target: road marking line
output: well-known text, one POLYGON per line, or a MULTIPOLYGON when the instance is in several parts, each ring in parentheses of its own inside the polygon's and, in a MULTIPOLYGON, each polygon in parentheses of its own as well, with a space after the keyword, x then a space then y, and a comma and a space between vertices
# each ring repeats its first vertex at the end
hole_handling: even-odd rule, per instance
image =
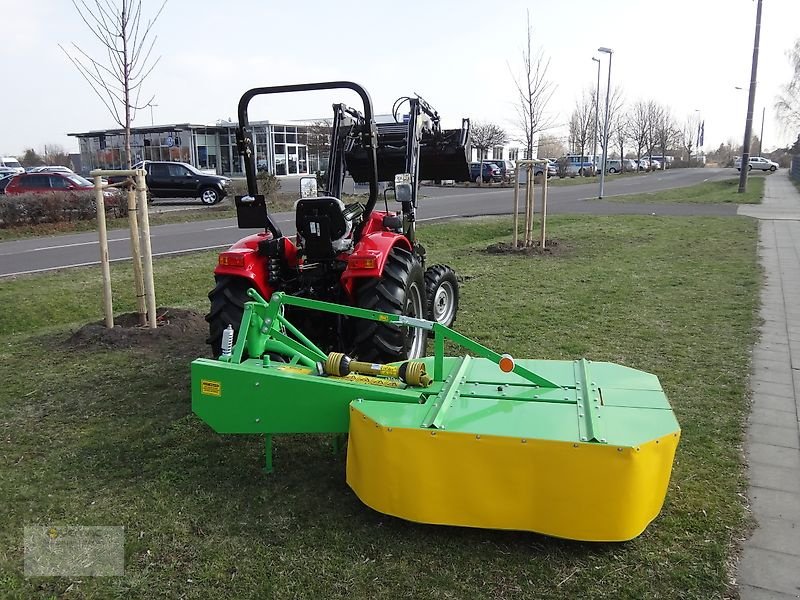
POLYGON ((238 225, 231 225, 227 226, 223 226, 206 228, 205 227, 204 231, 209 231, 220 230, 225 229, 238 228, 238 225))
POLYGON ((435 220, 451 218, 454 218, 460 216, 458 215, 452 214, 454 215, 448 215, 433 217, 425 218, 421 219, 417 219, 417 222, 421 222, 435 220))
MULTIPOLYGON (((15 276, 39 273, 59 270, 80 267, 99 265, 101 261, 93 261, 46 268, 23 271, 3 274, 0 274, 0 279, 15 276)), ((201 251, 222 248, 229 248, 232 244, 222 244, 218 245, 199 247, 165 252, 153 253, 152 257, 159 257, 187 253, 197 251, 201 251)), ((131 257, 110 259, 109 262, 118 262, 131 260, 131 257)), ((291 236, 286 236, 289 240, 297 237, 293 235, 291 236)))
MULTIPOLYGON (((0 253, 0 256, 11 256, 21 254, 65 248, 89 245, 98 244, 98 240, 67 244, 47 246, 23 250, 19 250, 6 253, 0 253)), ((124 238, 112 239, 107 240, 109 243, 123 241, 129 241, 129 236, 124 238)))
MULTIPOLYGON (((72 268, 97 265, 100 264, 100 261, 93 261, 38 269, 2 274, 0 274, 0 279, 8 277, 46 272, 72 268)), ((230 247, 230 243, 218 245, 192 248, 180 250, 155 253, 151 256, 156 257, 192 252, 208 250, 226 247, 230 247)), ((131 260, 131 257, 110 259, 109 262, 118 262, 131 260)))

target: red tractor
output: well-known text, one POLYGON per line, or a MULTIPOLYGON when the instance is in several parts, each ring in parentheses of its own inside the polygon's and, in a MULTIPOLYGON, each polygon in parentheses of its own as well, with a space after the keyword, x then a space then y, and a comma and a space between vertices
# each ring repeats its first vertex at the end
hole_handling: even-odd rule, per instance
MULTIPOLYGON (((370 97, 364 88, 352 82, 340 81, 257 88, 247 91, 239 101, 237 137, 238 152, 244 157, 248 195, 235 198, 239 228, 263 227, 265 231, 246 237, 221 254, 215 272, 216 285, 209 295, 212 307, 206 318, 211 332, 208 341, 215 357, 221 353, 223 332, 229 325, 238 332, 248 288, 255 288, 265 299, 277 291, 316 299, 452 324, 458 308, 458 281, 451 267, 437 264, 425 270, 426 252, 415 236, 419 180, 468 179, 469 119, 463 119, 461 129, 441 130, 439 114, 420 97, 402 97, 394 104, 391 122, 376 124, 370 97), (346 88, 357 93, 363 102, 363 113, 342 104, 333 104, 330 151, 325 190, 317 191, 316 179, 301 180, 301 197, 296 204, 296 236, 285 236, 267 211, 264 196, 258 194, 253 134, 248 121, 248 104, 257 95, 346 88), (366 204, 341 202, 344 180, 348 173, 356 183, 368 183, 370 192, 366 204), (384 211, 376 210, 381 182, 387 182, 383 191, 384 211), (389 211, 389 193, 400 206, 400 211, 389 211), (409 112, 398 119, 398 110, 407 102, 409 112)), ((291 318, 314 343, 326 350, 336 349, 365 361, 390 362, 420 357, 425 353, 427 334, 426 330, 320 313, 304 313, 296 308, 291 318)))

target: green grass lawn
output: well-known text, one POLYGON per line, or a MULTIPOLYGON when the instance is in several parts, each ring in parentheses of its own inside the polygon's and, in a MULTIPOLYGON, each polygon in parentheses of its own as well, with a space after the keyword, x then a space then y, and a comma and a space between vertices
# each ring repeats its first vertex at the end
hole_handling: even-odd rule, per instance
POLYGON ((616 202, 645 203, 665 203, 669 202, 686 203, 725 203, 748 204, 760 204, 763 198, 766 175, 752 174, 748 178, 747 192, 738 194, 738 178, 719 181, 709 181, 690 186, 649 193, 609 196, 605 200, 616 202))
MULTIPOLYGON (((658 374, 684 430, 663 512, 638 539, 622 544, 575 543, 532 534, 416 525, 379 514, 362 505, 344 483, 344 454, 334 454, 327 436, 276 436, 274 474, 262 473, 263 445, 259 436, 216 435, 190 412, 189 361, 206 351, 201 329, 159 345, 117 349, 67 346, 70 329, 100 317, 99 272, 95 267, 4 281, 0 289, 0 392, 0 597, 5 599, 56 598, 459 598, 718 598, 727 592, 730 559, 747 523, 742 499, 746 484, 740 450, 745 413, 747 380, 759 283, 755 221, 734 218, 556 217, 549 220, 549 234, 560 241, 561 255, 531 258, 485 254, 486 245, 511 238, 509 219, 480 219, 421 227, 420 235, 433 261, 451 263, 464 278, 457 329, 487 345, 519 357, 610 360, 658 374), (126 533, 126 575, 122 578, 23 578, 22 527, 29 524, 124 525, 126 533)), ((215 254, 201 253, 156 261, 159 304, 205 310, 215 254)), ((134 307, 128 264, 113 264, 116 307, 124 312, 134 307)))

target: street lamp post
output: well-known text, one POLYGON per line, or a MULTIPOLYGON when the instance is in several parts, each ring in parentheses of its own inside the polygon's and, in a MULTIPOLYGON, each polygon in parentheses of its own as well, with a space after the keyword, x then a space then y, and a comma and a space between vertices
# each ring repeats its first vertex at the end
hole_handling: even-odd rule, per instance
POLYGON ((755 100, 759 50, 760 35, 762 8, 762 0, 758 0, 757 5, 755 31, 750 83, 747 112, 742 153, 738 192, 742 193, 746 192, 750 153, 750 146, 752 130, 753 112, 755 100))
POLYGON ((592 57, 592 61, 597 62, 597 79, 595 99, 595 119, 593 153, 593 164, 596 171, 597 143, 597 139, 599 128, 599 97, 600 75, 600 69, 601 63, 600 59, 596 57, 592 57))
POLYGON ((611 72, 611 61, 613 54, 612 48, 600 47, 597 52, 608 54, 609 59, 608 70, 608 78, 606 94, 605 120, 603 132, 602 149, 603 150, 602 157, 600 180, 599 197, 602 200, 604 193, 604 188, 608 147, 608 136, 609 118, 610 96, 611 72))

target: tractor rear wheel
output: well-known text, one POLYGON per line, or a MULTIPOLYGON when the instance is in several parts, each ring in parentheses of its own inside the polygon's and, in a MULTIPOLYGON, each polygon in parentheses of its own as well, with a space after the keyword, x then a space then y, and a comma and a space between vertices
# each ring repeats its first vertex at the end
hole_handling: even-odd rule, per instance
MULTIPOLYGON (((395 247, 391 251, 388 257, 381 277, 366 281, 357 292, 357 305, 362 308, 394 314, 401 314, 417 318, 424 318, 426 307, 424 274, 420 261, 409 251, 395 247)), ((418 358, 424 355, 427 341, 427 331, 417 328, 404 327, 370 320, 358 319, 355 326, 354 352, 360 360, 372 362, 392 362, 418 358)))
POLYGON ((240 326, 244 310, 244 304, 251 300, 247 294, 248 289, 253 287, 252 282, 242 277, 221 275, 216 277, 216 284, 214 288, 208 295, 211 305, 210 312, 204 317, 209 324, 209 336, 206 341, 211 347, 212 354, 215 358, 221 356, 221 348, 222 334, 229 323, 237 334, 240 326))
POLYGON ((450 327, 455 320, 459 301, 459 286, 456 274, 449 266, 437 264, 428 268, 425 272, 425 286, 427 302, 426 319, 433 321, 445 326, 450 327))

